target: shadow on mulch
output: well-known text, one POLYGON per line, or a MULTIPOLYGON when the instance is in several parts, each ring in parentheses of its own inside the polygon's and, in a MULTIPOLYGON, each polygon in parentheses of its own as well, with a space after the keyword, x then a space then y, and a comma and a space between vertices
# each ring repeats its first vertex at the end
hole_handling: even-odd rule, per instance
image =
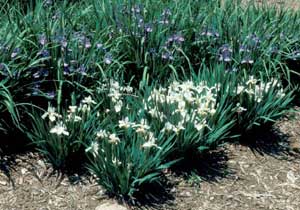
POLYGON ((129 206, 133 209, 139 209, 142 207, 146 209, 153 209, 151 208, 160 209, 165 209, 162 207, 166 205, 171 207, 174 202, 175 198, 172 192, 171 191, 175 184, 168 180, 168 178, 164 176, 161 181, 160 184, 156 183, 151 183, 143 185, 139 191, 135 195, 135 199, 127 202, 129 206))
MULTIPOLYGON (((73 185, 80 183, 84 184, 87 179, 88 181, 91 177, 91 174, 88 172, 86 167, 87 165, 87 159, 86 157, 82 157, 82 155, 75 155, 71 157, 70 157, 68 161, 66 166, 61 170, 57 170, 58 174, 60 174, 67 177, 70 184, 73 185)), ((78 154, 84 154, 82 152, 78 154)))
POLYGON ((26 141, 26 137, 18 130, 16 129, 12 129, 13 132, 7 133, 0 132, 0 170, 11 182, 14 186, 14 183, 11 176, 11 171, 13 170, 17 163, 16 162, 17 155, 20 155, 28 153, 31 149, 31 145, 30 147, 28 141, 26 141))
POLYGON ((264 126, 255 129, 242 137, 240 142, 238 143, 244 146, 249 147, 252 151, 253 152, 263 156, 263 155, 267 155, 275 157, 275 158, 284 157, 288 155, 291 155, 290 149, 289 136, 272 127, 273 126, 264 126))
POLYGON ((228 156, 225 149, 221 148, 220 149, 212 151, 199 155, 192 155, 189 157, 187 157, 178 164, 174 166, 171 170, 175 173, 176 176, 180 176, 188 179, 191 175, 195 175, 200 177, 202 181, 212 182, 216 182, 224 178, 228 178, 235 173, 228 166, 227 162, 228 160, 228 156))
POLYGON ((11 173, 12 170, 14 170, 14 165, 16 164, 15 157, 13 156, 0 156, 0 172, 2 172, 8 179, 11 184, 12 184, 13 188, 15 187, 15 186, 11 173))
MULTIPOLYGON (((15 170, 16 165, 18 164, 16 160, 20 157, 30 165, 34 168, 36 167, 32 164, 30 159, 33 158, 43 159, 44 162, 46 159, 34 152, 36 149, 22 132, 17 129, 13 129, 13 131, 9 133, 0 132, 0 171, 9 179, 10 183, 14 184, 11 172, 15 170), (35 157, 31 157, 32 155, 37 156, 35 157)), ((61 170, 52 169, 52 171, 49 176, 57 176, 58 186, 59 186, 64 177, 67 177, 71 185, 75 185, 79 183, 83 183, 86 177, 90 176, 86 171, 85 167, 86 161, 80 156, 72 157, 72 161, 69 161, 68 165, 61 170)))
POLYGON ((11 128, 11 131, 8 133, 0 132, 0 155, 12 155, 25 153, 31 150, 32 149, 32 145, 31 147, 30 142, 25 135, 25 134, 16 128, 11 128))

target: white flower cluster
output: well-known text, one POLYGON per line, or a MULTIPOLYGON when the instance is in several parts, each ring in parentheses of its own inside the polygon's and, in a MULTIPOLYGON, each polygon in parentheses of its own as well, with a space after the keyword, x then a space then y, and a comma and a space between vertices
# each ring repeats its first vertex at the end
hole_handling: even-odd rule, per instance
POLYGON ((135 132, 143 136, 146 141, 145 142, 142 146, 142 148, 148 148, 155 147, 159 148, 156 143, 155 143, 157 139, 156 139, 154 134, 155 133, 151 132, 150 127, 145 119, 143 119, 138 123, 134 122, 130 122, 128 117, 125 118, 119 121, 119 127, 122 128, 126 129, 131 128, 135 129, 135 132))
POLYGON ((78 111, 78 107, 76 106, 69 106, 69 108, 67 118, 68 123, 69 121, 78 122, 82 120, 82 117, 81 117, 76 114, 78 111))
POLYGON ((191 81, 188 81, 180 83, 175 81, 169 87, 165 88, 154 89, 151 93, 147 100, 145 107, 147 111, 152 117, 157 119, 166 124, 161 132, 174 132, 178 134, 180 131, 185 129, 188 123, 193 123, 195 129, 199 131, 203 130, 205 127, 209 127, 207 121, 207 119, 215 114, 217 105, 216 99, 218 90, 218 85, 210 87, 204 82, 199 83, 201 84, 196 84, 191 81))
POLYGON ((62 116, 60 114, 56 113, 56 109, 53 107, 49 106, 47 112, 46 112, 42 115, 42 119, 46 119, 48 117, 50 121, 51 122, 55 122, 57 118, 58 119, 62 118, 62 116))
POLYGON ((240 84, 238 85, 236 94, 239 95, 244 93, 248 94, 251 98, 253 98, 255 102, 260 103, 263 99, 268 93, 271 89, 276 89, 277 95, 275 95, 279 98, 281 98, 285 96, 285 94, 281 84, 277 79, 272 79, 268 82, 264 82, 257 79, 253 76, 250 76, 248 80, 246 81, 244 85, 240 84))
POLYGON ((61 114, 57 113, 55 108, 50 106, 49 106, 47 111, 42 115, 42 119, 46 119, 48 117, 50 122, 50 126, 53 126, 50 130, 50 133, 55 134, 59 136, 66 135, 64 136, 69 136, 69 132, 68 132, 66 124, 63 122, 78 122, 82 121, 82 115, 85 113, 89 113, 93 104, 94 106, 96 103, 90 96, 83 98, 79 107, 75 106, 69 106, 65 120, 64 118, 61 114), (53 125, 53 123, 57 123, 54 126, 53 125), (56 120, 60 119, 59 120, 59 121, 56 120))
POLYGON ((69 136, 69 132, 68 132, 65 124, 61 121, 57 123, 54 127, 50 129, 50 133, 55 134, 59 136, 63 135, 68 136, 69 136))
POLYGON ((237 103, 235 109, 238 114, 240 114, 246 111, 247 111, 247 109, 243 107, 242 107, 240 103, 237 103))
POLYGON ((92 107, 92 106, 98 104, 91 98, 93 97, 89 96, 87 97, 86 97, 82 100, 80 105, 78 109, 79 112, 83 111, 81 112, 85 113, 89 113, 92 107))
MULTIPOLYGON (((141 146, 143 148, 150 148, 155 147, 159 149, 161 148, 156 144, 157 139, 154 134, 151 130, 150 127, 145 119, 142 119, 139 123, 135 122, 131 122, 128 117, 126 117, 121 120, 119 120, 118 125, 119 128, 124 129, 130 129, 128 128, 134 129, 134 130, 138 135, 142 136, 145 141, 144 142, 141 146)), ((111 133, 108 131, 104 129, 100 129, 100 130, 96 132, 96 140, 92 142, 92 144, 88 147, 86 151, 90 151, 95 156, 99 155, 98 154, 99 146, 98 141, 105 140, 109 141, 108 142, 108 143, 116 145, 120 143, 121 141, 119 137, 115 133, 111 133)))
MULTIPOLYGON (((99 143, 96 141, 92 141, 90 145, 90 146, 85 149, 85 152, 91 152, 91 153, 95 158, 99 155, 99 151, 104 154, 105 154, 105 153, 104 149, 100 149, 99 143)), ((123 163, 115 157, 112 158, 112 163, 117 166, 121 165, 123 163)), ((105 157, 104 158, 104 159, 107 163, 107 158, 105 157)))
POLYGON ((108 139, 108 141, 109 143, 117 145, 117 144, 121 142, 120 141, 119 137, 114 133, 111 133, 105 130, 102 129, 97 132, 96 133, 96 138, 97 140, 108 139))
POLYGON ((98 90, 102 91, 104 90, 108 90, 108 96, 111 100, 114 106, 114 111, 118 113, 120 112, 123 106, 123 95, 127 94, 131 94, 133 92, 133 88, 129 86, 120 86, 119 82, 118 82, 114 80, 110 80, 109 83, 110 84, 101 84, 101 86, 98 90))
POLYGON ((50 131, 51 134, 55 134, 59 136, 63 135, 68 136, 69 136, 69 132, 68 132, 66 127, 62 120, 55 122, 58 119, 62 119, 62 115, 61 115, 57 113, 55 108, 50 106, 49 106, 47 111, 42 115, 42 119, 46 119, 48 116, 51 125, 56 122, 54 126, 54 127, 51 128, 50 131))

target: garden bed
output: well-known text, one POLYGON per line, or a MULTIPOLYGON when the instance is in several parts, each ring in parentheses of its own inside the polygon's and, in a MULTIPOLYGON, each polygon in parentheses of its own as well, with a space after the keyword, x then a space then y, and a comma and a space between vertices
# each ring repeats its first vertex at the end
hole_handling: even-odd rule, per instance
MULTIPOLYGON (((199 167, 189 168, 179 174, 174 172, 167 172, 168 184, 165 192, 157 192, 157 198, 141 200, 143 207, 140 209, 169 209, 184 210, 189 209, 194 210, 207 209, 235 209, 239 210, 250 209, 264 210, 269 209, 300 209, 299 199, 300 187, 300 163, 299 144, 300 114, 292 114, 283 119, 270 130, 265 132, 259 132, 254 136, 256 143, 250 146, 244 146, 232 144, 228 145, 221 151, 213 152, 198 162, 199 167)), ((105 194, 103 188, 97 185, 94 178, 74 171, 63 175, 59 174, 52 169, 51 165, 47 164, 44 159, 37 154, 31 153, 2 157, 1 161, 0 184, 0 209, 10 210, 17 209, 47 209, 51 210, 84 209, 94 209, 102 203, 113 202, 105 194)))
POLYGON ((242 0, 191 0, 187 2, 179 0, 89 0, 83 1, 47 0, 7 1, 0 9, 0 182, 0 209, 103 209, 99 205, 108 202, 116 202, 133 209, 271 209, 298 208, 299 168, 300 135, 299 131, 300 59, 300 13, 295 2, 286 2, 279 8, 277 3, 251 1, 247 3, 242 0))

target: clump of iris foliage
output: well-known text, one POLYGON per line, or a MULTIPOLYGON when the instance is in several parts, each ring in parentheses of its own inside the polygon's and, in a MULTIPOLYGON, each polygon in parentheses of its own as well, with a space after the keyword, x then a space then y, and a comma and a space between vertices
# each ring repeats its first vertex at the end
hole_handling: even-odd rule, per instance
POLYGON ((182 159, 214 149, 227 142, 230 138, 244 135, 258 126, 274 122, 288 111, 297 91, 300 62, 300 12, 266 6, 258 6, 253 3, 243 4, 239 1, 197 0, 91 0, 81 1, 22 0, 2 4, 0 10, 0 131, 6 134, 13 125, 25 133, 39 151, 59 170, 71 164, 79 157, 85 161, 88 170, 97 177, 98 181, 110 194, 124 198, 133 198, 142 185, 152 183, 161 183, 163 172, 182 159))

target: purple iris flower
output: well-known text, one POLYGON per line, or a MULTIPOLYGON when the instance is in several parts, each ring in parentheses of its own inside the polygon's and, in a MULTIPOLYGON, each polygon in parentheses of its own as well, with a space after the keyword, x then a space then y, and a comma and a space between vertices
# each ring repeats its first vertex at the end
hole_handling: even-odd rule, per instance
POLYGON ((5 65, 2 63, 0 63, 0 71, 4 70, 5 69, 5 65))
POLYGON ((173 36, 173 38, 176 43, 180 43, 184 42, 185 39, 184 38, 181 34, 177 34, 173 36))
POLYGON ((112 54, 110 53, 106 53, 104 57, 104 63, 108 65, 112 63, 113 59, 112 54))
POLYGON ((75 65, 79 62, 76 60, 70 60, 70 64, 73 65, 75 65))
POLYGON ((38 79, 42 77, 47 77, 49 75, 49 71, 45 69, 39 69, 38 71, 33 74, 33 77, 36 79, 38 79))
POLYGON ((300 60, 300 50, 297 50, 293 51, 290 55, 291 59, 294 60, 300 60))
POLYGON ((171 52, 170 51, 166 51, 162 53, 162 59, 165 60, 174 60, 174 58, 171 52))
POLYGON ((85 66, 84 65, 80 65, 80 66, 77 70, 77 72, 84 76, 88 75, 87 74, 87 70, 85 66))
POLYGON ((164 9, 161 15, 161 19, 160 19, 159 23, 167 25, 168 23, 169 25, 169 19, 172 14, 170 9, 166 8, 168 9, 164 9))
POLYGON ((50 99, 54 99, 56 95, 55 91, 50 91, 46 93, 46 97, 50 99))
POLYGON ((44 49, 40 51, 36 54, 39 56, 42 56, 44 58, 50 57, 50 54, 48 50, 44 49))
POLYGON ((182 44, 180 43, 184 42, 185 39, 184 38, 181 34, 175 34, 171 36, 167 39, 167 44, 173 44, 171 43, 182 44))
POLYGON ((71 68, 68 63, 64 63, 63 66, 63 74, 66 75, 70 75, 72 73, 71 68))
POLYGON ((250 40, 251 44, 253 48, 257 48, 261 42, 261 39, 254 33, 255 34, 251 34, 246 37, 246 39, 250 40))
POLYGON ((167 8, 163 10, 162 16, 166 16, 165 17, 167 16, 168 17, 172 15, 172 13, 170 9, 168 8, 167 8))
POLYGON ((246 56, 246 57, 242 59, 241 64, 253 64, 254 62, 253 58, 252 60, 250 56, 246 56))
POLYGON ((89 39, 87 37, 84 42, 84 45, 86 49, 92 48, 91 47, 91 43, 89 39))
POLYGON ((5 64, 1 63, 0 64, 0 74, 1 74, 6 77, 8 77, 10 75, 9 72, 6 67, 5 64))
POLYGON ((203 36, 217 38, 220 36, 218 32, 212 29, 207 28, 201 32, 202 37, 203 36))
POLYGON ((134 14, 140 14, 143 8, 142 5, 135 5, 131 8, 131 12, 134 14))
POLYGON ((43 46, 45 46, 47 43, 47 39, 45 35, 43 34, 44 35, 40 35, 39 38, 39 43, 43 46))
POLYGON ((223 44, 225 45, 221 46, 221 48, 219 48, 219 61, 230 62, 232 59, 232 51, 231 47, 227 44, 223 44))
POLYGON ((39 83, 35 83, 32 89, 32 93, 31 94, 32 96, 36 96, 39 95, 40 91, 40 84, 39 83))
POLYGON ((280 36, 281 41, 282 40, 286 39, 287 36, 283 33, 281 31, 280 36))
POLYGON ((21 49, 19 48, 15 48, 12 53, 11 56, 11 58, 16 58, 19 54, 21 51, 21 49))
POLYGON ((44 2, 44 6, 49 6, 53 4, 53 1, 51 0, 44 0, 43 4, 44 2))
POLYGON ((157 53, 157 52, 155 48, 151 48, 150 47, 149 52, 151 55, 156 55, 157 53))
POLYGON ((250 48, 249 50, 248 46, 244 45, 240 45, 239 50, 240 54, 242 52, 250 52, 250 48))
POLYGON ((67 39, 64 37, 60 37, 59 40, 59 42, 62 48, 66 48, 68 44, 67 39))
POLYGON ((96 46, 97 49, 102 50, 103 50, 104 45, 101 43, 97 43, 96 46))
POLYGON ((152 25, 148 23, 147 25, 146 23, 144 29, 146 33, 151 33, 153 30, 152 25))
POLYGON ((269 55, 275 55, 279 53, 279 45, 275 44, 271 46, 270 46, 267 51, 269 55))
POLYGON ((138 28, 142 28, 144 25, 144 20, 142 16, 140 15, 138 15, 137 18, 137 24, 138 28))

